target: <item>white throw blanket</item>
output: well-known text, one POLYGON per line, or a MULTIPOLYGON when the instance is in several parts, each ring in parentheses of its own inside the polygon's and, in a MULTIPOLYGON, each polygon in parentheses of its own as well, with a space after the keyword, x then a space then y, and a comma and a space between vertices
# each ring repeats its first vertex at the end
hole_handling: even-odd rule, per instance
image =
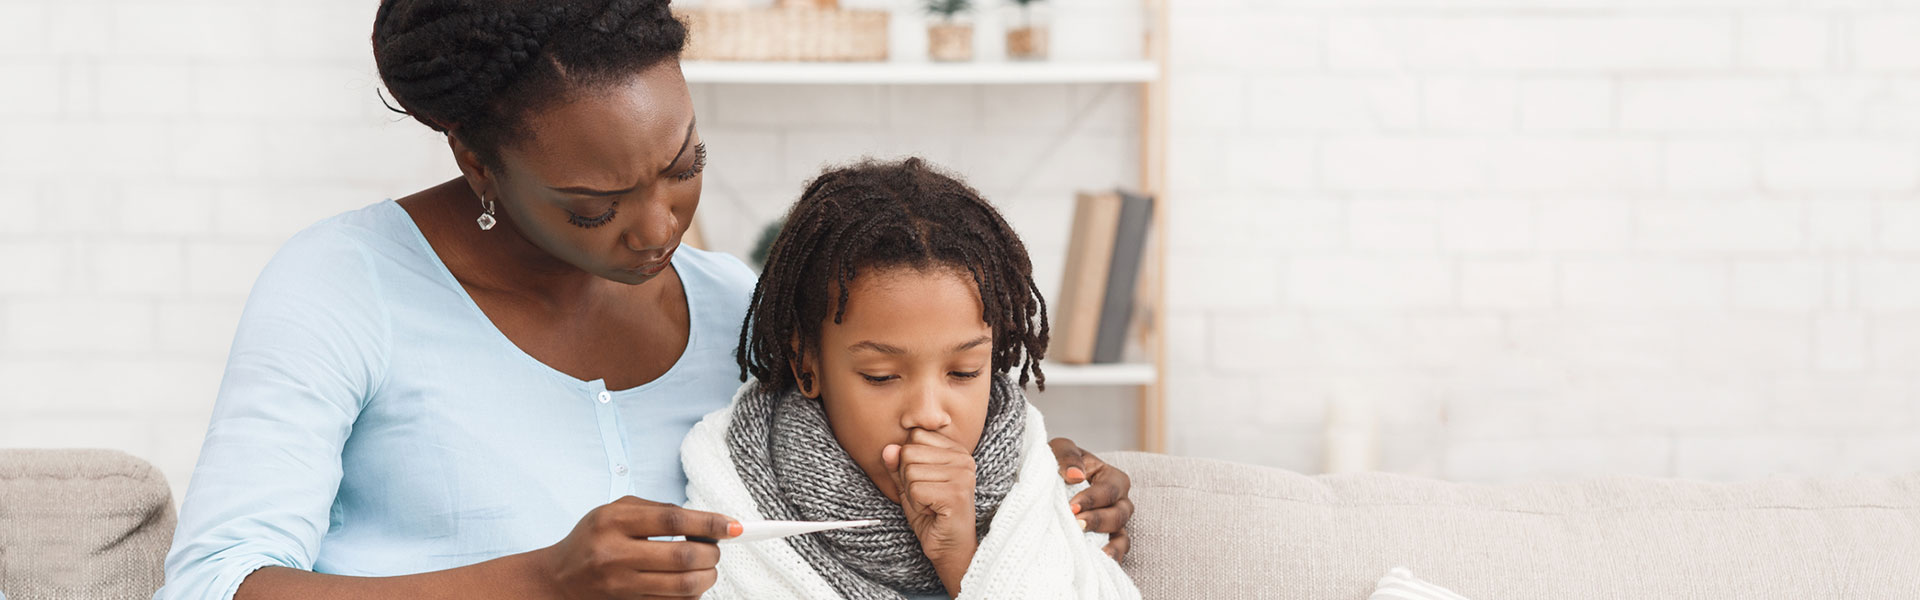
MULTIPOLYGON (((1029 405, 1018 480, 999 508, 962 581, 960 600, 999 598, 1138 599, 1140 594, 1118 564, 1101 551, 1108 536, 1083 532, 1067 505, 1069 490, 1059 474, 1039 412, 1029 405)), ((703 597, 721 599, 834 598, 837 592, 783 539, 739 544, 723 544, 716 585, 703 597)), ((682 460, 689 478, 687 507, 749 521, 763 518, 728 454, 725 435, 734 408, 730 406, 710 414, 694 427, 682 445, 682 460)))

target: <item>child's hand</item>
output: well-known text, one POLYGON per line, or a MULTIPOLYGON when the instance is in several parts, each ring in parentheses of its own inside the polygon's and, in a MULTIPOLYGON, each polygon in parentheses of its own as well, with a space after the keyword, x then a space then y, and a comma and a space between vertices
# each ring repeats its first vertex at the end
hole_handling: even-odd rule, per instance
POLYGON ((883 449, 882 459, 898 490, 907 521, 921 543, 924 552, 934 564, 949 594, 960 595, 959 584, 977 548, 974 501, 976 482, 975 463, 969 451, 945 435, 921 429, 912 429, 906 445, 889 445, 883 449))

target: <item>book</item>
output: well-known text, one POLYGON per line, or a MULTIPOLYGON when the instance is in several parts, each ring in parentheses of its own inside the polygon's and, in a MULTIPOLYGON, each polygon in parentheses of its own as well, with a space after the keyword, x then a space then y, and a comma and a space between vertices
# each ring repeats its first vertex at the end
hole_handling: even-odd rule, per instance
POLYGON ((1099 320, 1094 352, 1092 358, 1092 363, 1114 363, 1121 362, 1138 294, 1138 283, 1141 273, 1147 236, 1153 213, 1153 198, 1135 193, 1123 191, 1118 193, 1122 201, 1099 320))
POLYGON ((1053 330, 1048 355, 1051 361, 1066 364, 1087 364, 1093 361, 1107 285, 1123 202, 1118 192, 1077 193, 1060 293, 1054 304, 1053 330))

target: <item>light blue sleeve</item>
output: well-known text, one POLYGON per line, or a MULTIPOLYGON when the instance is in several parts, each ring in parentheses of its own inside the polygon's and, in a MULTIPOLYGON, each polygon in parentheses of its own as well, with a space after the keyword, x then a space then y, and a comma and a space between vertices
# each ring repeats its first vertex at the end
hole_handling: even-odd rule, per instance
POLYGON ((231 599, 243 579, 259 567, 280 566, 311 570, 329 525, 330 511, 342 477, 342 449, 362 409, 378 388, 391 344, 391 327, 370 251, 336 224, 322 223, 286 242, 258 278, 243 311, 199 459, 182 506, 174 542, 165 563, 166 581, 156 600, 231 599))

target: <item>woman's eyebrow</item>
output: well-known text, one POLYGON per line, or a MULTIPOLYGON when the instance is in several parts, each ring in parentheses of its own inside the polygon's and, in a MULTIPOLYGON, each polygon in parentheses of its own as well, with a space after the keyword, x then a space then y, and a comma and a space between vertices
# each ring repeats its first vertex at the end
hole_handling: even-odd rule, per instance
POLYGON ((673 158, 660 172, 661 175, 666 175, 672 170, 673 166, 679 162, 681 157, 685 155, 686 151, 690 144, 692 135, 697 121, 697 115, 690 119, 682 145, 673 158))
MULTIPOLYGON (((638 189, 639 184, 622 189, 614 190, 603 190, 589 187, 579 186, 560 187, 548 186, 551 190, 569 194, 600 197, 617 196, 628 194, 638 189)), ((678 152, 665 168, 661 169, 660 174, 664 175, 671 171, 674 164, 678 163, 688 147, 697 121, 697 117, 689 122, 683 142, 678 152)))

